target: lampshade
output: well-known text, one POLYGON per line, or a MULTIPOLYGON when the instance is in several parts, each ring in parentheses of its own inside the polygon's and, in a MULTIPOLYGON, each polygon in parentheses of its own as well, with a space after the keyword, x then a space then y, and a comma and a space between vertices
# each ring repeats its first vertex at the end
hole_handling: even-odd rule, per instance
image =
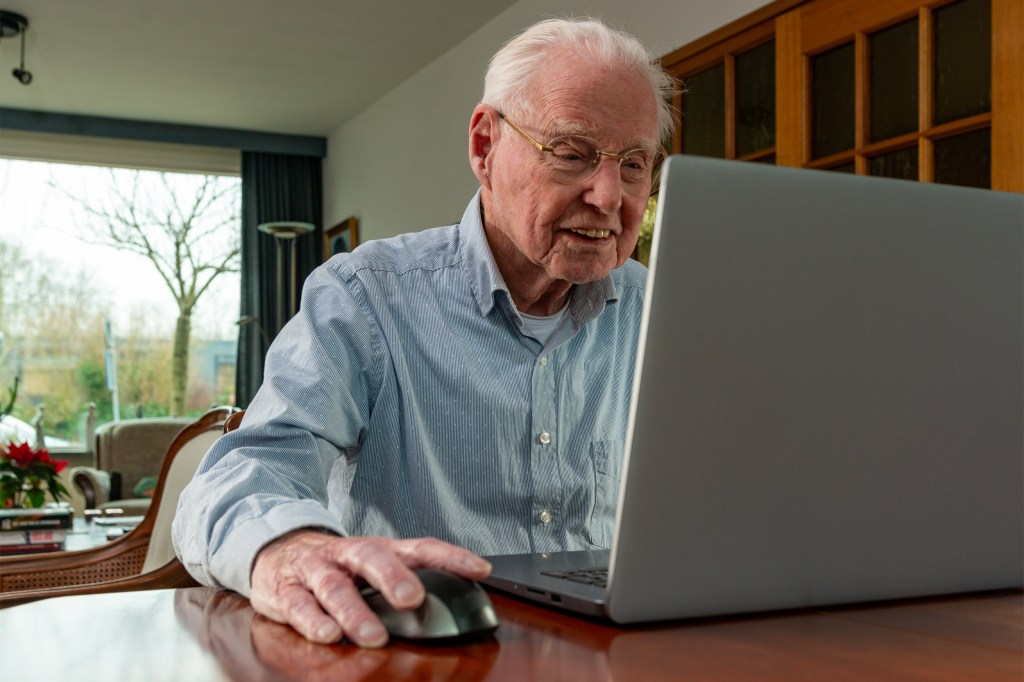
POLYGON ((270 234, 279 239, 293 239, 300 235, 308 233, 314 230, 313 223, 289 221, 278 221, 262 223, 257 226, 258 230, 265 233, 270 234))

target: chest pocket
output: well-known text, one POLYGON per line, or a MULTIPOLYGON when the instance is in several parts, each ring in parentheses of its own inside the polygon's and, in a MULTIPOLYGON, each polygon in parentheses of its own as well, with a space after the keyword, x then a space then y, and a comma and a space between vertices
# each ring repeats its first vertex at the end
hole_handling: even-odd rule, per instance
POLYGON ((591 456, 594 479, 594 492, 593 505, 589 525, 590 540, 592 544, 602 548, 610 549, 612 541, 623 454, 623 441, 596 441, 591 444, 591 456))

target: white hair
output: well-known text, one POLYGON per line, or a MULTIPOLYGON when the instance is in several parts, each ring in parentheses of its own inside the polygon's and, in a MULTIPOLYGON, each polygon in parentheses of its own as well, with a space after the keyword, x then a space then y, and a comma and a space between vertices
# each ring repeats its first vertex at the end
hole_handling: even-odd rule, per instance
POLYGON ((636 70, 646 76, 658 107, 658 139, 663 140, 671 133, 673 126, 672 98, 677 88, 677 80, 665 71, 658 62, 633 35, 611 28, 593 18, 574 19, 549 19, 533 25, 506 43, 491 59, 485 78, 482 102, 512 116, 525 116, 531 114, 531 103, 527 97, 527 87, 548 57, 556 49, 569 46, 602 65, 636 70))

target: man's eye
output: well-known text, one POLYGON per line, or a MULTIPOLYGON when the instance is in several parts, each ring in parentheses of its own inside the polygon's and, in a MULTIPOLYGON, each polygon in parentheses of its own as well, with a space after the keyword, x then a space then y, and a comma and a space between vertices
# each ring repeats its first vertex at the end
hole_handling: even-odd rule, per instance
POLYGON ((559 144, 553 148, 553 154, 561 160, 572 161, 580 160, 586 158, 585 151, 581 150, 579 147, 567 144, 559 144))
POLYGON ((641 153, 631 153, 626 155, 626 159, 623 161, 622 166, 635 170, 645 172, 652 166, 647 156, 641 153))
POLYGON ((551 145, 553 154, 559 161, 570 162, 589 161, 595 152, 586 144, 572 139, 560 139, 555 141, 551 145))

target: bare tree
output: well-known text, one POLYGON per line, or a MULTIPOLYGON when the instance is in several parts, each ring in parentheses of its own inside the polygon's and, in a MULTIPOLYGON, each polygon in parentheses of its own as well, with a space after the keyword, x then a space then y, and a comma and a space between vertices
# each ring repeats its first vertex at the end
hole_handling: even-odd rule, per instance
POLYGON ((238 272, 240 267, 239 188, 237 181, 219 176, 189 176, 165 173, 154 174, 132 170, 111 170, 112 184, 106 200, 96 200, 68 194, 83 210, 85 215, 83 239, 140 255, 150 261, 174 298, 178 309, 173 345, 170 409, 172 415, 185 415, 192 315, 199 300, 220 274, 238 272))

